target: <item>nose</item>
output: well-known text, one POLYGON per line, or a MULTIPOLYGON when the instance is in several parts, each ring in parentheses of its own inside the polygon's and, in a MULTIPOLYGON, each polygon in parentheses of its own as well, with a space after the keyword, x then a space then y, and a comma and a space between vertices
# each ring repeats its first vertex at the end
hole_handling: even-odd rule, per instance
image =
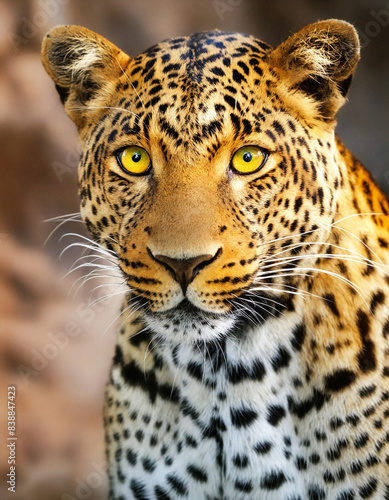
POLYGON ((184 294, 185 294, 188 286, 202 269, 216 260, 221 252, 221 248, 213 255, 211 254, 205 254, 186 259, 177 259, 169 257, 165 255, 153 255, 149 249, 149 255, 156 261, 166 268, 172 276, 180 285, 184 294))

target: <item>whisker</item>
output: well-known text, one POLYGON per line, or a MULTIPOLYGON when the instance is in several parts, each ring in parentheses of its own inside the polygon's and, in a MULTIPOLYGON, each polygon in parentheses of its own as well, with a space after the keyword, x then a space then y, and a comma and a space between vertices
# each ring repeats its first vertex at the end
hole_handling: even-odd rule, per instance
POLYGON ((79 212, 72 214, 68 214, 59 216, 44 220, 45 223, 54 222, 60 222, 56 226, 50 233, 47 237, 44 243, 45 246, 51 238, 64 224, 69 223, 84 223, 81 219, 81 214, 79 212))
POLYGON ((126 78, 127 80, 130 84, 132 88, 135 92, 138 98, 142 105, 143 109, 146 109, 142 100, 140 96, 132 82, 126 72, 125 72, 118 59, 116 57, 116 60, 123 74, 126 78))
POLYGON ((131 111, 124 108, 111 106, 79 106, 75 107, 69 108, 70 111, 80 110, 97 109, 110 109, 127 112, 128 113, 133 115, 139 118, 139 115, 131 111))
MULTIPOLYGON (((340 274, 318 268, 299 268, 298 267, 299 271, 317 272, 332 276, 337 278, 342 281, 348 285, 360 294, 363 299, 362 290, 350 280, 340 274)), ((280 273, 276 273, 272 275, 271 274, 266 276, 266 279, 275 278, 281 278, 292 276, 313 277, 310 275, 305 273, 301 273, 297 272, 295 273, 281 272, 280 273)))
POLYGON ((126 295, 128 292, 128 290, 120 290, 122 291, 112 293, 99 297, 88 304, 84 311, 86 311, 95 305, 105 301, 119 295, 126 295))

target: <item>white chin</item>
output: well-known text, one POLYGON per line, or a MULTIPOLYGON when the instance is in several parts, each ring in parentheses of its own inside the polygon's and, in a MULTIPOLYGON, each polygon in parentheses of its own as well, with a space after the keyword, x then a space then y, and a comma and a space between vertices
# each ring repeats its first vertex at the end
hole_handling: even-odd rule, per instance
POLYGON ((206 342, 213 341, 225 337, 233 328, 236 321, 233 314, 223 314, 209 313, 197 308, 187 301, 175 307, 164 312, 144 314, 144 319, 147 325, 153 332, 162 337, 165 341, 182 342, 190 344, 201 341, 206 342))

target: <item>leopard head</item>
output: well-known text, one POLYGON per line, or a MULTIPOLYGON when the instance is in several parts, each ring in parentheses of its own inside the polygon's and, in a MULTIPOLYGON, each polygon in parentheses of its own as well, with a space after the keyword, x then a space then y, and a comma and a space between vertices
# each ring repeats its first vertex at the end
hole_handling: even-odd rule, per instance
POLYGON ((59 26, 48 33, 43 43, 42 56, 45 68, 54 81, 66 111, 78 127, 83 153, 79 168, 79 188, 82 216, 95 240, 115 253, 121 270, 146 322, 158 333, 192 340, 212 339, 263 320, 285 302, 300 263, 314 256, 318 249, 317 243, 327 239, 327 227, 334 221, 342 180, 336 159, 335 115, 344 102, 359 56, 359 43, 354 27, 342 21, 328 20, 307 26, 274 49, 251 36, 214 31, 163 41, 133 59, 101 36, 78 26, 59 26))

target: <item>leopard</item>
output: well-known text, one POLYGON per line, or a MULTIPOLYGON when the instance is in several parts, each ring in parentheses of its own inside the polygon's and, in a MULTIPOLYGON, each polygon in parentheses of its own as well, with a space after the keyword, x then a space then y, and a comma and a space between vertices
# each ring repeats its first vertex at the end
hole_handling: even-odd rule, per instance
POLYGON ((361 53, 356 29, 347 22, 330 18, 305 26, 274 48, 252 36, 216 30, 168 39, 133 57, 87 27, 56 26, 43 38, 42 62, 79 134, 82 151, 78 172, 81 215, 94 243, 115 264, 125 284, 113 360, 105 395, 104 418, 110 500, 326 500, 389 499, 389 201, 365 168, 343 144, 335 132, 338 111, 345 102, 361 53))

